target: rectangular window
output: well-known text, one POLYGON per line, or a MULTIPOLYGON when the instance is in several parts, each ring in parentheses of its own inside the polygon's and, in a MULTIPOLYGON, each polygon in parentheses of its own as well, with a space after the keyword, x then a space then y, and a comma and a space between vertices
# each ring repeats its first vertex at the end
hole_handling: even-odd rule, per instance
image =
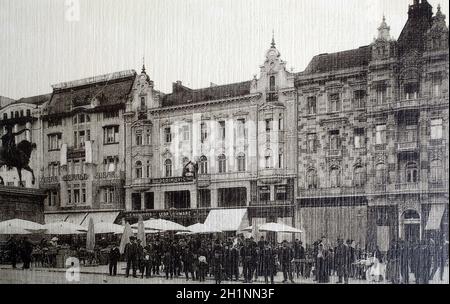
POLYGON ((208 136, 207 124, 203 122, 202 122, 200 126, 201 134, 201 142, 203 143, 207 140, 208 136))
POLYGON ((119 116, 119 111, 115 110, 117 111, 112 111, 104 112, 103 114, 103 118, 105 119, 118 118, 119 116))
POLYGON ((381 145, 386 143, 386 125, 379 125, 377 126, 376 127, 376 143, 377 145, 381 145))
POLYGON ((225 140, 226 136, 226 126, 225 121, 219 121, 219 137, 221 140, 225 140))
POLYGON ((278 157, 278 168, 281 168, 279 169, 283 168, 283 154, 279 154, 278 157))
POLYGON ((330 111, 328 112, 339 112, 341 109, 340 97, 338 93, 334 93, 336 94, 330 94, 329 98, 330 102, 329 101, 330 107, 330 111))
POLYGON ((355 129, 354 130, 354 145, 355 149, 365 148, 365 143, 364 128, 357 128, 355 129))
POLYGON ((119 142, 119 126, 109 126, 104 128, 104 144, 114 144, 119 142))
POLYGON ((265 122, 265 129, 267 133, 270 133, 272 129, 272 119, 266 119, 265 122))
POLYGON ((172 136, 171 129, 172 128, 168 127, 164 129, 164 139, 166 143, 171 143, 172 141, 172 136))
POLYGON ((183 141, 188 141, 190 140, 190 136, 189 125, 184 125, 182 128, 182 137, 183 141))
POLYGON ((330 132, 330 150, 336 150, 340 149, 340 131, 338 130, 333 130, 331 131, 330 132))
POLYGON ((316 109, 317 104, 315 95, 307 98, 308 114, 311 115, 313 115, 317 113, 317 107, 316 109))
POLYGON ((433 75, 432 86, 432 96, 435 97, 440 97, 441 95, 442 81, 442 77, 439 75, 435 75, 434 77, 433 75))
POLYGON ((237 122, 238 126, 237 127, 237 133, 238 139, 245 139, 246 137, 246 131, 245 127, 246 123, 245 119, 238 119, 237 122))
POLYGON ((50 151, 55 150, 59 150, 61 147, 62 138, 62 134, 58 133, 60 134, 52 134, 48 135, 48 150, 50 151))
POLYGON ((387 88, 386 84, 378 84, 375 89, 377 104, 383 104, 386 102, 387 96, 387 88))
POLYGON ((143 144, 142 137, 142 131, 136 131, 135 139, 135 143, 137 146, 141 146, 143 144))
POLYGON ((362 90, 358 90, 354 91, 354 108, 357 109, 365 108, 366 100, 366 91, 362 90))
POLYGON ((287 199, 287 186, 285 185, 277 185, 276 187, 275 185, 275 189, 276 199, 278 201, 286 201, 287 199))
POLYGON ((404 87, 405 99, 409 100, 418 98, 419 90, 419 84, 417 83, 408 83, 410 84, 405 84, 404 87))
POLYGON ((442 134, 443 128, 442 123, 442 119, 435 119, 431 120, 431 139, 442 139, 442 134))
POLYGON ((80 147, 84 147, 85 146, 85 142, 86 138, 85 137, 86 133, 83 129, 83 131, 79 131, 78 134, 78 139, 79 145, 80 147))
POLYGON ((266 202, 270 201, 270 187, 268 186, 263 186, 259 187, 259 196, 260 202, 266 202))

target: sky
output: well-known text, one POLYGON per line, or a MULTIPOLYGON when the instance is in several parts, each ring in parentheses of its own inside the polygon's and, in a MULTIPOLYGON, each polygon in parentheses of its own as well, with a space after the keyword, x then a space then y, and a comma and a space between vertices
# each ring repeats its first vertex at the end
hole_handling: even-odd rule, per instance
MULTIPOLYGON (((144 57, 147 72, 158 90, 170 94, 173 82, 180 80, 187 86, 193 88, 208 87, 210 83, 221 84, 250 80, 259 70, 274 33, 276 45, 289 70, 303 71, 313 56, 323 53, 337 52, 370 44, 377 33, 377 29, 384 14, 394 39, 398 37, 407 19, 408 6, 414 0, 190 0, 0 0, 0 95, 17 99, 51 92, 53 84, 119 71, 133 69, 140 73, 144 57)), ((442 7, 442 12, 448 17, 448 2, 441 0, 429 0, 435 13, 438 2, 442 7)))

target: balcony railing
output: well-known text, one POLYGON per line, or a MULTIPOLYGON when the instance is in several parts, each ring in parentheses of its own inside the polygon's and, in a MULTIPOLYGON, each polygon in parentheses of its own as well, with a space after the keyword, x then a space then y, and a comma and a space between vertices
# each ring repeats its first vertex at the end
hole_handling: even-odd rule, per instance
POLYGON ((420 190, 420 188, 419 183, 399 183, 395 184, 395 190, 398 191, 416 191, 420 190))
POLYGON ((366 190, 364 186, 361 186, 357 187, 349 187, 327 188, 305 189, 298 189, 298 193, 300 197, 318 197, 339 196, 343 196, 362 195, 366 193, 366 190))
POLYGON ((342 155, 342 149, 332 149, 327 151, 327 156, 330 157, 341 157, 342 155))
POLYGON ((397 148, 397 149, 399 152, 410 151, 414 151, 418 149, 418 143, 416 142, 399 142, 397 148))
POLYGON ((449 181, 447 180, 443 180, 439 181, 430 181, 428 186, 429 188, 429 190, 448 190, 449 181))

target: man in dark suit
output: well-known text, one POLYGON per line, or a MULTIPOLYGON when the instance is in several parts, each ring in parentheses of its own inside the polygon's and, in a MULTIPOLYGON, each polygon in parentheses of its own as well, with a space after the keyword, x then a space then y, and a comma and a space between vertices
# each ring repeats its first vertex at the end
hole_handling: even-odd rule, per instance
POLYGON ((109 253, 109 275, 112 276, 116 276, 117 274, 117 264, 120 257, 120 251, 117 245, 118 244, 114 244, 109 253))
POLYGON ((283 244, 279 254, 280 260, 280 262, 283 274, 283 279, 284 277, 283 283, 287 282, 288 278, 293 283, 294 283, 292 270, 292 262, 294 257, 292 248, 288 247, 288 242, 284 239, 283 244))
POLYGON ((129 277, 130 268, 133 272, 133 277, 135 278, 137 277, 136 273, 137 269, 138 247, 137 249, 136 239, 133 235, 130 238, 130 243, 127 243, 125 247, 124 253, 126 261, 126 277, 129 277))
POLYGON ((251 241, 247 238, 244 245, 241 249, 240 255, 241 255, 243 267, 244 283, 251 283, 252 281, 252 269, 253 269, 252 265, 254 253, 254 248, 252 245, 251 241))
POLYGON ((335 250, 335 265, 337 272, 338 278, 338 283, 343 283, 341 278, 345 278, 344 279, 345 284, 348 284, 350 256, 350 253, 347 245, 345 244, 344 243, 342 239, 337 240, 338 244, 335 250))

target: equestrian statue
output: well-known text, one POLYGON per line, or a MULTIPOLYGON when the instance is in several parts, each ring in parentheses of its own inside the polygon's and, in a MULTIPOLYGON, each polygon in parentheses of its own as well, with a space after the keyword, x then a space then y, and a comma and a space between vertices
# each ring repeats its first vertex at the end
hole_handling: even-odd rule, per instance
MULTIPOLYGON (((32 184, 35 184, 35 178, 33 170, 30 168, 29 163, 32 151, 32 150, 36 148, 36 144, 32 143, 27 140, 23 140, 16 145, 15 142, 15 137, 29 130, 30 129, 24 129, 16 133, 13 133, 12 126, 8 125, 6 127, 6 133, 1 138, 2 145, 0 148, 0 167, 5 165, 9 168, 15 167, 17 170, 19 178, 19 185, 24 187, 22 180, 22 169, 31 172, 32 176, 32 184)), ((4 184, 3 180, 0 176, 0 184, 4 184)))

